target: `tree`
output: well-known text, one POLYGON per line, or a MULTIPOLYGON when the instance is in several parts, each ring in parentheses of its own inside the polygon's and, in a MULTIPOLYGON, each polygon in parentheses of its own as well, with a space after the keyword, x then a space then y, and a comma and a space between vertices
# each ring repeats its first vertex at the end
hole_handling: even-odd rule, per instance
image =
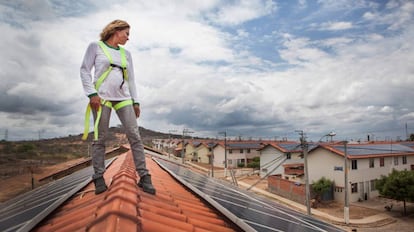
POLYGON ((247 167, 255 169, 259 169, 260 167, 260 157, 255 157, 251 160, 253 161, 249 163, 248 162, 247 167))
POLYGON ((376 187, 381 195, 398 201, 403 201, 404 205, 404 215, 406 215, 406 201, 414 202, 414 171, 409 171, 405 170, 401 171, 394 170, 387 176, 382 175, 380 179, 376 181, 376 187))
POLYGON ((318 202, 320 201, 322 195, 330 189, 333 183, 331 180, 327 179, 324 176, 317 181, 312 183, 312 188, 313 192, 317 195, 315 197, 318 202))

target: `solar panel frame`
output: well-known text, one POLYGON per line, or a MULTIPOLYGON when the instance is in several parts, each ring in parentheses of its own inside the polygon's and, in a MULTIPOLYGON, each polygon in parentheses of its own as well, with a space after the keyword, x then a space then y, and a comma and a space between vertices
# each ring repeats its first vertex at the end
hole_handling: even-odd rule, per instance
MULTIPOLYGON (((0 231, 6 232, 13 231, 26 232, 32 229, 48 215, 65 201, 68 199, 92 181, 93 167, 86 167, 86 168, 48 184, 35 189, 3 203, 0 206, 0 231)), ((106 160, 106 167, 110 165, 116 158, 116 157, 106 160)))

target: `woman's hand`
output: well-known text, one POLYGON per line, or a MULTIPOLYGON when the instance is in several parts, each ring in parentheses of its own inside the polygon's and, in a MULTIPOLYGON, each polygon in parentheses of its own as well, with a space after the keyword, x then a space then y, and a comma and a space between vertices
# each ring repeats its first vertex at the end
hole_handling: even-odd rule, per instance
POLYGON ((89 103, 92 109, 97 112, 98 111, 101 104, 101 99, 100 97, 96 95, 97 96, 92 96, 90 99, 90 103, 89 103))
POLYGON ((139 118, 140 114, 140 106, 136 104, 133 105, 136 117, 137 118, 139 118))

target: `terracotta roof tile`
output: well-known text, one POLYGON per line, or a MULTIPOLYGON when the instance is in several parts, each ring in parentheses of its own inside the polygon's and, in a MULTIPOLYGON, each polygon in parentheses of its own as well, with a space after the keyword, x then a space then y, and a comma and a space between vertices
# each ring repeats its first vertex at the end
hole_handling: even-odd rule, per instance
POLYGON ((147 166, 152 176, 152 182, 157 191, 156 196, 144 192, 135 184, 140 180, 135 170, 131 151, 119 156, 108 168, 104 176, 109 190, 99 195, 94 195, 94 186, 92 182, 77 194, 62 205, 38 225, 33 231, 131 231, 166 231, 170 232, 189 231, 234 231, 238 229, 219 213, 178 182, 152 160, 147 157, 147 166))

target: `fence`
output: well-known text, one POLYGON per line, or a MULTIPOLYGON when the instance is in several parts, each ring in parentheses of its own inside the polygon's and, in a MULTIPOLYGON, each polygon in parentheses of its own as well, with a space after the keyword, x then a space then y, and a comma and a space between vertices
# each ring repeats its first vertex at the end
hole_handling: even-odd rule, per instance
POLYGON ((286 198, 297 202, 303 204, 305 204, 305 185, 300 183, 294 182, 280 178, 282 177, 275 175, 273 176, 269 176, 268 179, 268 190, 271 192, 286 198))

